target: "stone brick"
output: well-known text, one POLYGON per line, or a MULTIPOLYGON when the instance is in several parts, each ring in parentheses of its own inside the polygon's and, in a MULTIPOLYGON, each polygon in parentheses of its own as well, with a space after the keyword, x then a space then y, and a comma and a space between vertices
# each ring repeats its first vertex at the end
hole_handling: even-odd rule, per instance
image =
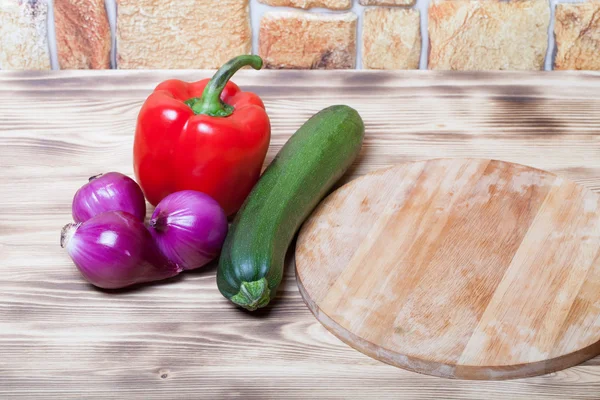
POLYGON ((371 69, 418 69, 419 65, 421 49, 420 14, 418 10, 414 9, 384 8, 367 8, 364 13, 363 26, 363 67, 371 69))
POLYGON ((547 46, 550 11, 548 0, 500 1, 478 1, 460 0, 438 1, 434 0, 429 9, 429 31, 430 45, 429 68, 441 70, 539 70, 543 69, 547 46))
POLYGON ((118 0, 117 43, 117 67, 123 69, 148 68, 217 68, 235 56, 251 53, 251 32, 248 0, 170 0, 118 0))
POLYGON ((333 10, 347 10, 351 8, 352 4, 352 0, 259 0, 259 2, 265 4, 273 6, 280 6, 300 8, 304 9, 317 8, 327 8, 333 10))
POLYGON ((555 69, 562 70, 566 69, 581 70, 600 70, 600 1, 592 2, 568 4, 558 4, 556 10, 555 33, 557 48, 557 53, 555 61, 555 69))
POLYGON ((360 4, 364 6, 372 6, 370 5, 377 6, 413 6, 416 2, 416 0, 359 0, 360 4))
POLYGON ((355 68, 356 60, 356 38, 357 16, 352 12, 340 14, 320 14, 296 11, 298 12, 270 12, 264 15, 260 25, 259 48, 259 53, 265 61, 268 68, 279 69, 347 69, 355 68))
POLYGON ((110 69, 111 32, 105 7, 104 0, 54 0, 54 13, 58 60, 61 69, 110 69))
POLYGON ((9 70, 43 70, 51 68, 47 35, 47 25, 48 5, 46 0, 31 0, 27 1, 13 0, 0 0, 0 69, 9 70))

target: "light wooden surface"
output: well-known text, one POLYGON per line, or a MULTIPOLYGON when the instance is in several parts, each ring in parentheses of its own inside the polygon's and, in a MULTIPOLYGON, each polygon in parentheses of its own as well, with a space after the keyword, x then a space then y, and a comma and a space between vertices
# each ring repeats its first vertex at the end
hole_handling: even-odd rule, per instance
POLYGON ((520 165, 499 161, 472 159, 437 159, 402 164, 366 175, 344 186, 324 200, 304 225, 298 237, 295 261, 300 292, 317 319, 346 343, 375 358, 407 369, 442 377, 472 379, 505 379, 538 375, 569 367, 600 354, 600 200, 597 194, 584 187, 547 172, 520 165))
MULTIPOLYGON (((70 202, 75 191, 90 175, 114 169, 132 175, 131 151, 136 115, 144 99, 158 82, 167 78, 197 79, 209 76, 209 72, 190 71, 144 72, 123 71, 34 73, 0 73, 0 397, 54 399, 78 398, 205 399, 229 398, 348 399, 382 398, 399 399, 597 399, 600 392, 600 357, 578 366, 540 377, 498 382, 447 380, 406 371, 369 358, 335 338, 311 314, 298 292, 293 266, 289 265, 278 297, 269 309, 251 315, 233 308, 216 289, 214 266, 168 282, 114 294, 103 293, 85 284, 59 245, 59 230, 70 218, 70 202)), ((440 157, 473 157, 499 159, 545 169, 600 192, 600 73, 474 73, 314 71, 244 71, 235 82, 262 95, 273 120, 273 139, 268 160, 310 115, 331 104, 346 103, 360 110, 368 127, 363 152, 355 167, 344 180, 399 162, 440 157)))

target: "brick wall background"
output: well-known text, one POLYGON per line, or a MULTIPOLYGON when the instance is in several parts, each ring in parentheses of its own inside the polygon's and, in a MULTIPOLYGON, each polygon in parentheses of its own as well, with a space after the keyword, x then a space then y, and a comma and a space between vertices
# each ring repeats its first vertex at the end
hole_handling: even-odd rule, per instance
POLYGON ((600 0, 337 0, 27 0, 24 5, 16 6, 21 0, 0 0, 0 69, 48 69, 48 57, 52 68, 215 68, 234 55, 251 51, 264 57, 269 68, 445 69, 464 70, 481 69, 492 70, 583 69, 600 70, 600 0), (48 16, 46 29, 44 15, 48 16))

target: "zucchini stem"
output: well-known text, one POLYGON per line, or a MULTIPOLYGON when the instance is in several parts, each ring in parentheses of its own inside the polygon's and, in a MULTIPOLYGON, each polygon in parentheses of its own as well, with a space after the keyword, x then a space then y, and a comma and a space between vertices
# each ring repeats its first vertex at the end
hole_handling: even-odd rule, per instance
POLYGON ((270 291, 267 280, 264 277, 258 281, 248 282, 242 282, 239 292, 231 298, 232 302, 250 311, 252 311, 265 306, 270 302, 270 291))

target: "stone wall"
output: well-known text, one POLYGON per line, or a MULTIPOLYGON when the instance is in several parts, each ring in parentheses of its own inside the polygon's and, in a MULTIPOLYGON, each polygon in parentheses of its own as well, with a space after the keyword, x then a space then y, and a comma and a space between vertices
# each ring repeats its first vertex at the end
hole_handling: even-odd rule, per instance
POLYGON ((216 68, 234 55, 253 52, 263 56, 268 68, 285 69, 412 69, 461 70, 519 70, 574 69, 600 70, 600 0, 564 3, 551 0, 175 0, 0 0, 0 69, 49 69, 114 68, 127 69, 216 68))

